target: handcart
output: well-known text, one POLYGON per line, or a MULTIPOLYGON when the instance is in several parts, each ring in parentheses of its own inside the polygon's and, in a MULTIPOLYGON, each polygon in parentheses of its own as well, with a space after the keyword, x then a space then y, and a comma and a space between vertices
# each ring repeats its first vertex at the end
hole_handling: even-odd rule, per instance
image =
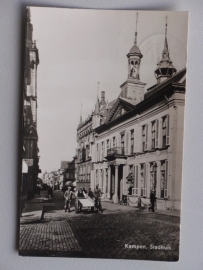
POLYGON ((84 198, 85 197, 79 198, 81 197, 76 197, 75 204, 75 212, 78 213, 82 211, 83 210, 91 210, 91 212, 94 212, 94 202, 90 197, 84 198))

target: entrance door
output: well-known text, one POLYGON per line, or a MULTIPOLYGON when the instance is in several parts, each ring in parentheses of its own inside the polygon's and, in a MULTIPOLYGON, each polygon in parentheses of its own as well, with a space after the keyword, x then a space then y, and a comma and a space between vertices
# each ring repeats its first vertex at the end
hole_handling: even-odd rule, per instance
POLYGON ((150 190, 151 188, 150 192, 153 190, 156 197, 157 180, 157 165, 158 164, 154 163, 151 165, 150 172, 151 177, 150 182, 150 190))
POLYGON ((122 180, 123 176, 123 166, 121 165, 119 165, 118 176, 118 196, 119 202, 122 198, 123 188, 123 178, 122 180))
POLYGON ((115 192, 115 167, 113 166, 111 166, 111 179, 110 194, 110 198, 111 200, 115 192))

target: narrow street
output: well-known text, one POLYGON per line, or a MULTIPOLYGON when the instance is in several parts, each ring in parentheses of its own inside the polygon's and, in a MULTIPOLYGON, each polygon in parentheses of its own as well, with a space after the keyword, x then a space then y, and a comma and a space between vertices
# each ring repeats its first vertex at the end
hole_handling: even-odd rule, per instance
POLYGON ((54 198, 52 202, 36 202, 29 205, 29 212, 22 213, 24 217, 31 215, 38 209, 42 209, 43 205, 45 211, 43 220, 34 220, 21 222, 20 231, 20 242, 19 251, 20 255, 47 256, 93 257, 94 258, 108 258, 162 260, 178 260, 179 238, 179 227, 180 217, 169 215, 157 212, 153 213, 146 210, 148 209, 138 209, 133 207, 117 205, 107 202, 103 202, 104 213, 92 213, 88 211, 76 214, 73 206, 70 213, 63 211, 64 203, 62 191, 54 191, 54 198), (157 246, 157 249, 150 249, 151 245, 157 246), (162 248, 167 246, 171 247, 168 251, 162 248))

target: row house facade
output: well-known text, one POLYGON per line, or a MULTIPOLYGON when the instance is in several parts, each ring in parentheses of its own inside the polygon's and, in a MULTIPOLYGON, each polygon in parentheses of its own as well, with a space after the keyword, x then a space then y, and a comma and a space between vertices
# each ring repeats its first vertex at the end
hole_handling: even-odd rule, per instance
POLYGON ((75 171, 75 158, 71 161, 61 161, 61 167, 60 171, 62 176, 63 176, 63 180, 62 183, 64 187, 66 183, 67 182, 72 182, 72 183, 76 180, 75 171))
POLYGON ((146 84, 140 80, 140 70, 141 60, 143 56, 137 44, 137 31, 135 34, 134 44, 127 55, 128 67, 128 73, 127 80, 119 87, 121 88, 119 97, 113 102, 111 108, 105 111, 105 117, 98 113, 96 125, 92 125, 91 168, 91 172, 90 185, 93 190, 97 183, 104 193, 107 200, 117 203, 122 199, 122 195, 128 195, 132 203, 136 201, 139 197, 145 205, 149 205, 150 201, 150 194, 153 190, 157 198, 159 209, 166 209, 179 210, 181 206, 182 161, 183 149, 184 114, 185 98, 186 70, 185 68, 177 72, 170 58, 167 37, 167 25, 166 23, 164 46, 161 59, 158 63, 154 72, 157 82, 156 84, 149 88, 145 89, 146 84))
POLYGON ((38 175, 41 171, 38 164, 39 162, 38 136, 37 127, 37 69, 39 62, 39 56, 37 47, 35 41, 33 41, 33 27, 31 23, 31 17, 30 10, 28 7, 26 11, 27 13, 26 38, 25 46, 26 48, 25 63, 24 78, 23 101, 23 154, 22 152, 23 160, 23 172, 21 188, 22 196, 30 198, 34 196, 38 177, 38 175))
POLYGON ((95 106, 95 109, 89 117, 83 121, 82 118, 82 113, 80 117, 80 122, 77 129, 77 143, 76 156, 74 157, 75 161, 76 181, 76 188, 82 187, 87 190, 90 186, 91 181, 93 181, 94 175, 94 165, 92 162, 92 156, 94 156, 95 150, 95 134, 94 129, 99 126, 105 121, 107 113, 112 107, 113 102, 109 103, 105 101, 105 93, 103 90, 101 93, 101 99, 97 98, 95 106))

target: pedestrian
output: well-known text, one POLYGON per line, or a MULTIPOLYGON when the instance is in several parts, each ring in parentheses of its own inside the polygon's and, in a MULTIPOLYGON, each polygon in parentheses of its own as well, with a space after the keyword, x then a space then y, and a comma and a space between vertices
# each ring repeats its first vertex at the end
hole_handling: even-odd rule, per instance
POLYGON ((152 190, 150 196, 151 207, 149 207, 149 211, 152 210, 152 212, 155 212, 154 208, 156 200, 155 194, 154 190, 152 190))
POLYGON ((53 190, 51 186, 49 186, 47 191, 48 193, 48 198, 50 195, 53 200, 53 190))
POLYGON ((66 212, 68 208, 68 212, 71 212, 70 209, 72 197, 72 194, 71 187, 68 187, 68 191, 67 189, 64 194, 65 202, 65 207, 64 205, 65 212, 66 212))
POLYGON ((76 190, 76 195, 75 193, 76 197, 81 198, 85 198, 86 197, 86 193, 84 192, 82 187, 81 186, 77 192, 76 190))
POLYGON ((94 194, 91 189, 90 187, 89 190, 88 195, 92 200, 94 198, 94 194))
POLYGON ((103 211, 103 210, 101 202, 101 197, 103 193, 99 187, 99 185, 97 184, 95 189, 94 190, 95 204, 95 208, 99 209, 102 213, 103 211))

